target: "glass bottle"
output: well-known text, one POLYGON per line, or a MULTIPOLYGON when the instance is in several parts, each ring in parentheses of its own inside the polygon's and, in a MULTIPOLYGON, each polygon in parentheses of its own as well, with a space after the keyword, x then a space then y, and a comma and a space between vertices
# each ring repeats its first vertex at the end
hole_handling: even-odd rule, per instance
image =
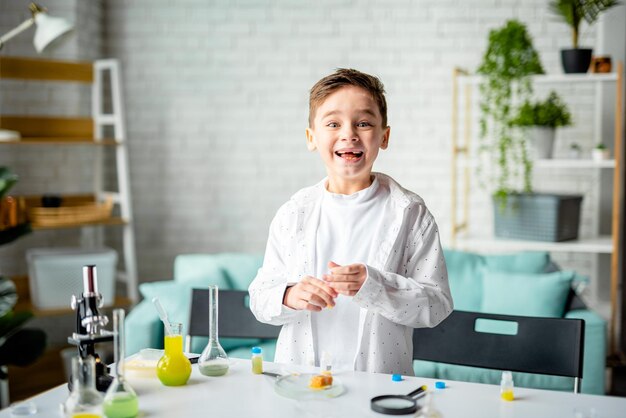
POLYGON ((502 399, 508 401, 514 401, 514 386, 512 372, 510 371, 503 371, 501 381, 501 387, 500 391, 502 399))
POLYGON ((64 408, 65 417, 70 418, 103 418, 102 411, 103 396, 96 390, 95 381, 95 360, 92 356, 88 356, 84 359, 78 356, 72 358, 72 375, 73 383, 70 395, 64 404, 64 408))
POLYGON ((181 386, 186 384, 191 374, 191 364, 189 359, 184 355, 183 350, 182 323, 169 323, 171 333, 164 336, 164 344, 165 350, 164 354, 160 359, 157 365, 157 376, 162 383, 167 386, 181 386))
POLYGON ((208 343, 201 355, 198 362, 199 369, 202 374, 208 376, 222 376, 228 371, 229 365, 228 357, 219 343, 218 336, 218 287, 215 285, 209 285, 209 305, 210 335, 208 343))
POLYGON ((136 417, 139 411, 137 395, 125 378, 125 339, 124 328, 125 312, 122 308, 113 310, 114 340, 114 353, 116 369, 116 374, 115 378, 107 390, 104 400, 104 413, 107 418, 129 418, 136 417))
POLYGON ((263 372, 263 359, 262 348, 257 346, 251 348, 252 357, 251 355, 252 372, 255 374, 262 374, 263 372))
POLYGON ((442 418, 442 414, 434 406, 433 398, 433 394, 430 390, 426 392, 425 397, 424 406, 419 409, 418 410, 415 415, 416 418, 442 418))

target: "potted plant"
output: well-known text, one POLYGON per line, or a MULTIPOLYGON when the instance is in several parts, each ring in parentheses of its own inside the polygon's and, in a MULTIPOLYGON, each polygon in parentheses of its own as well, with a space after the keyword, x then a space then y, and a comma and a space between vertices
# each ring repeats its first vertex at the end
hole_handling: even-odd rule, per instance
POLYGON ((592 150, 592 160, 597 161, 601 161, 610 159, 610 150, 602 143, 598 143, 592 150))
POLYGON ((563 102, 555 91, 551 91, 548 97, 545 101, 540 101, 533 103, 527 101, 518 109, 517 113, 511 122, 512 125, 520 127, 524 129, 528 142, 534 150, 534 155, 535 159, 543 159, 552 158, 555 134, 557 127, 567 126, 571 125, 571 115, 565 103, 563 102))
POLYGON ((532 165, 527 155, 524 137, 516 133, 511 123, 513 104, 513 93, 522 101, 528 100, 532 94, 531 75, 544 73, 540 59, 524 24, 516 20, 510 20, 501 28, 490 31, 487 49, 477 71, 484 76, 480 86, 481 97, 480 102, 480 154, 489 159, 490 164, 479 164, 478 176, 482 184, 495 189, 494 195, 502 204, 509 193, 517 189, 521 179, 524 191, 531 192, 531 173, 532 165), (489 175, 482 170, 483 166, 495 167, 495 171, 489 175))
POLYGON ((570 144, 569 149, 569 158, 574 159, 579 159, 581 155, 581 148, 579 144, 575 142, 574 142, 570 144))
POLYGON ((587 73, 591 60, 592 52, 592 48, 579 48, 579 41, 580 27, 583 20, 589 25, 595 23, 601 13, 616 5, 621 3, 617 0, 552 0, 549 5, 550 10, 564 21, 571 28, 572 34, 572 49, 565 49, 561 50, 561 56, 563 68, 565 73, 587 73))
MULTIPOLYGON (((22 328, 23 326, 33 315, 29 312, 12 312, 17 300, 17 296, 14 283, 0 275, 0 381, 8 379, 6 366, 11 365, 24 366, 33 362, 43 353, 46 342, 46 335, 42 330, 22 328)), ((0 228, 0 245, 14 241, 21 236, 30 232, 30 224, 23 223, 0 228)), ((17 176, 4 167, 0 167, 0 202, 8 191, 17 181, 17 176)), ((0 399, 0 405, 6 404, 7 399, 0 399)))

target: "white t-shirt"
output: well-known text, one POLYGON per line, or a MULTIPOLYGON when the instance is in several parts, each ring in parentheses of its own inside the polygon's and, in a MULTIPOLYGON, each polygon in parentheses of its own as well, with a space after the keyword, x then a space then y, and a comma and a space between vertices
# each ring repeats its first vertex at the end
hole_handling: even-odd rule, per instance
MULTIPOLYGON (((380 186, 378 179, 374 178, 372 184, 367 188, 350 195, 335 194, 324 190, 316 241, 316 277, 321 279, 323 275, 329 273, 328 262, 332 261, 340 265, 359 263, 366 264, 384 211, 384 207, 389 196, 389 189, 380 186)), ((323 352, 329 353, 332 357, 333 370, 353 370, 357 350, 360 308, 349 296, 340 295, 335 299, 336 305, 331 309, 326 309, 312 314, 312 323, 313 339, 316 343, 316 365, 320 366, 320 360, 323 352)))

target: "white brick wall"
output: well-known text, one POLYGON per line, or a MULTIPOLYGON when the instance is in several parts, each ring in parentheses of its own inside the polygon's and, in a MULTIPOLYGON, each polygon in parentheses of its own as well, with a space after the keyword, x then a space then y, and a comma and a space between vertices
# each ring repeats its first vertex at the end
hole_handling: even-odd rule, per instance
MULTIPOLYGON (((570 43, 567 28, 550 15, 545 1, 481 0, 391 0, 325 0, 314 2, 286 0, 147 1, 112 0, 107 2, 80 2, 79 12, 86 14, 84 35, 94 37, 94 46, 103 45, 105 55, 122 59, 140 278, 144 281, 170 277, 174 256, 187 252, 240 251, 263 252, 269 223, 278 207, 296 190, 319 180, 325 173, 318 156, 307 153, 305 141, 308 89, 321 77, 340 67, 352 67, 378 75, 386 85, 392 131, 390 149, 381 153, 375 169, 386 172, 424 197, 440 224, 444 246, 449 240, 451 75, 454 65, 474 71, 482 58, 489 30, 501 26, 507 18, 518 18, 526 22, 547 72, 561 72, 558 49, 570 43), (89 24, 98 24, 98 7, 102 7, 104 36, 101 42, 89 24)), ((594 94, 574 88, 565 94, 572 104, 577 122, 590 119, 589 100, 594 94)), ((579 133, 590 134, 582 125, 559 133, 558 155, 579 133)), ((592 199, 585 202, 582 234, 591 234, 592 199)), ((579 266, 583 273, 590 273, 588 255, 565 259, 579 266)), ((567 174, 554 174, 555 187, 567 186, 578 187, 567 174)), ((593 45, 596 38, 595 27, 583 32, 582 44, 593 45)), ((0 20, 3 30, 17 19, 2 14, 0 20)), ((476 220, 477 224, 492 225, 484 216, 476 220)), ((580 145, 589 150, 589 139, 582 139, 580 145)), ((593 185, 583 183, 580 190, 593 189, 593 185)))

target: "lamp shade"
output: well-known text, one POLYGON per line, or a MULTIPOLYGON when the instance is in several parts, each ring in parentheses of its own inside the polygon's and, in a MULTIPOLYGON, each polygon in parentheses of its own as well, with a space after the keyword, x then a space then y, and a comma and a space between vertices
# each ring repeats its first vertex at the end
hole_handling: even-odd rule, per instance
POLYGON ((49 44, 62 35, 72 30, 73 29, 73 25, 63 18, 53 17, 44 12, 39 12, 34 17, 37 26, 34 38, 34 45, 38 53, 41 53, 49 44))

